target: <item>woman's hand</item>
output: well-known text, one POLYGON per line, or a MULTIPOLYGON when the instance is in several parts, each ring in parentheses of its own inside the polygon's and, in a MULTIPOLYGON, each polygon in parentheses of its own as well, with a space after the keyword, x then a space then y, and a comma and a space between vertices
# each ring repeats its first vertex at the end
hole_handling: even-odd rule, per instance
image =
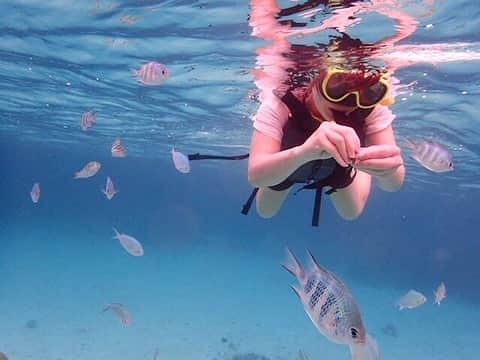
POLYGON ((353 167, 374 176, 381 177, 386 176, 394 172, 398 168, 403 165, 403 159, 401 155, 401 151, 398 146, 389 144, 387 145, 373 145, 366 147, 360 149, 353 163, 353 167))
POLYGON ((360 141, 356 133, 351 127, 339 125, 333 122, 323 122, 319 127, 305 142, 302 146, 303 151, 308 160, 325 159, 333 157, 341 166, 346 167, 352 163, 357 158, 357 154, 360 150, 360 141))

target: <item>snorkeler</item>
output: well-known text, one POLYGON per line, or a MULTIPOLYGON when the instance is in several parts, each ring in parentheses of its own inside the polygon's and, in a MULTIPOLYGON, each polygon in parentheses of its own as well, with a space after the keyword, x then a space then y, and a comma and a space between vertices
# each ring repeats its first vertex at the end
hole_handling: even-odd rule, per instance
POLYGON ((336 66, 321 71, 306 88, 289 91, 280 99, 274 94, 264 99, 256 114, 250 152, 248 175, 250 183, 259 188, 257 195, 257 211, 263 217, 272 217, 277 213, 294 183, 305 183, 304 188, 317 189, 317 198, 321 195, 322 188, 326 187, 338 213, 345 219, 355 219, 362 213, 370 191, 372 177, 377 178, 379 187, 386 191, 397 191, 403 184, 405 170, 400 150, 396 143, 391 124, 394 117, 386 105, 389 88, 388 77, 377 69, 346 69, 336 66))
MULTIPOLYGON (((286 37, 297 33, 288 22, 282 21, 282 15, 289 15, 296 9, 284 14, 274 0, 251 0, 252 13, 250 21, 253 34, 271 42, 268 46, 257 50, 256 84, 260 91, 261 104, 253 118, 253 132, 250 149, 248 172, 249 182, 255 187, 242 212, 247 213, 255 197, 257 210, 260 216, 268 218, 276 215, 294 184, 302 184, 301 189, 316 189, 312 225, 318 225, 322 192, 326 189, 339 215, 346 219, 355 219, 362 213, 370 193, 372 178, 376 180, 381 189, 391 192, 399 190, 403 184, 405 173, 401 151, 397 145, 392 127, 394 116, 388 106, 394 103, 390 74, 380 65, 366 60, 375 52, 376 45, 366 44, 341 32, 341 36, 331 36, 331 41, 326 45, 290 44, 286 37)), ((303 33, 308 34, 312 29, 304 29, 303 33)), ((323 29, 321 24, 315 31, 323 29)), ((307 1, 304 5, 313 5, 307 1)))

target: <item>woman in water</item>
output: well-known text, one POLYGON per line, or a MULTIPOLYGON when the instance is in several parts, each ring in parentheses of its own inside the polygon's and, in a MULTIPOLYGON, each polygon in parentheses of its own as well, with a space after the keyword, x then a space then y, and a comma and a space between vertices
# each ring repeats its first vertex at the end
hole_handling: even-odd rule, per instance
MULTIPOLYGON (((400 149, 396 144, 392 123, 394 116, 387 106, 392 103, 388 73, 381 68, 344 57, 342 62, 330 60, 324 53, 322 65, 316 64, 315 75, 307 85, 289 87, 288 91, 263 91, 261 104, 254 118, 254 128, 251 144, 248 173, 250 183, 258 188, 257 199, 257 211, 262 217, 269 218, 277 213, 294 183, 304 183, 304 188, 317 189, 313 223, 317 224, 322 188, 327 189, 338 213, 345 219, 356 219, 362 212, 369 195, 373 177, 381 189, 391 192, 399 190, 404 182, 405 169, 400 149)), ((344 50, 355 42, 345 34, 336 45, 344 50)), ((276 37, 279 31, 270 29, 274 43, 283 44, 285 39, 276 37)))

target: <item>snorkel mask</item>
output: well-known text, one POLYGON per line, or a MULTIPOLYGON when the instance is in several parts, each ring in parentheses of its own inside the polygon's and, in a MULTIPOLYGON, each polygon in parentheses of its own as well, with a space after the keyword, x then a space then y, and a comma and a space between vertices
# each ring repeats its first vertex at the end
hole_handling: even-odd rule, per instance
POLYGON ((356 106, 361 109, 370 109, 374 107, 379 103, 388 106, 393 105, 394 99, 387 96, 389 92, 390 86, 387 73, 383 73, 379 71, 345 70, 338 67, 329 67, 321 85, 321 91, 323 96, 330 102, 350 106, 356 106))

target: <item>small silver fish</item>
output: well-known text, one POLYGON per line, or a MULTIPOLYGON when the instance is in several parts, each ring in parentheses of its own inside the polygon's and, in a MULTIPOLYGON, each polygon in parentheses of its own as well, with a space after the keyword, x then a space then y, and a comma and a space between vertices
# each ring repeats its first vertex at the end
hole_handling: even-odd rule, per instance
POLYGON ((293 253, 287 247, 287 261, 283 264, 284 268, 296 277, 302 288, 294 286, 292 288, 301 301, 307 314, 320 332, 330 340, 336 343, 348 345, 352 345, 365 344, 367 335, 365 327, 361 317, 360 310, 349 289, 335 275, 324 268, 318 263, 310 252, 308 252, 312 265, 311 269, 305 271, 293 253))
POLYGON ((30 193, 31 199, 33 203, 38 203, 40 196, 40 188, 39 183, 34 183, 32 189, 30 193))
POLYGON ((143 256, 144 252, 143 248, 141 244, 138 240, 133 237, 129 235, 120 233, 114 228, 113 229, 116 235, 112 238, 118 239, 123 248, 130 254, 134 256, 143 256))
POLYGON ((95 161, 90 161, 92 162, 87 163, 81 170, 75 173, 74 179, 87 178, 94 176, 100 169, 101 168, 101 164, 100 163, 95 161))
POLYGON ((410 290, 396 302, 396 306, 401 310, 406 309, 412 309, 422 305, 427 301, 427 298, 421 293, 417 291, 412 289, 413 290, 410 290))
POLYGON ((445 146, 439 143, 431 141, 427 141, 413 142, 412 140, 406 139, 406 147, 412 151, 411 158, 415 160, 427 169, 433 172, 440 173, 452 171, 454 170, 453 160, 453 156, 445 146))
POLYGON ((179 172, 184 173, 189 173, 190 171, 190 165, 189 161, 188 156, 187 156, 180 152, 176 151, 174 147, 173 146, 171 150, 172 160, 173 162, 175 167, 179 172))
POLYGON ((107 176, 106 184, 105 189, 100 190, 104 193, 108 200, 111 200, 114 196, 114 195, 118 193, 119 191, 115 189, 113 182, 109 176, 107 176))
POLYGON ((154 61, 142 65, 138 70, 133 70, 132 72, 139 82, 145 85, 153 86, 161 84, 164 80, 168 79, 170 75, 168 70, 164 65, 154 61))
POLYGON ((112 145, 111 150, 112 157, 123 158, 127 156, 127 153, 124 147, 121 142, 120 138, 117 138, 112 145))
POLYGON ((434 293, 435 298, 434 301, 435 304, 439 305, 446 296, 446 288, 443 282, 442 281, 434 293))
POLYGON ((123 305, 119 303, 110 303, 101 311, 103 312, 107 312, 105 311, 111 310, 118 318, 122 324, 122 325, 126 326, 130 326, 132 323, 132 318, 130 313, 127 308, 123 305))
POLYGON ((84 113, 83 114, 81 118, 80 124, 81 128, 83 131, 87 131, 89 128, 93 126, 93 125, 96 121, 95 111, 93 110, 91 110, 84 113))

